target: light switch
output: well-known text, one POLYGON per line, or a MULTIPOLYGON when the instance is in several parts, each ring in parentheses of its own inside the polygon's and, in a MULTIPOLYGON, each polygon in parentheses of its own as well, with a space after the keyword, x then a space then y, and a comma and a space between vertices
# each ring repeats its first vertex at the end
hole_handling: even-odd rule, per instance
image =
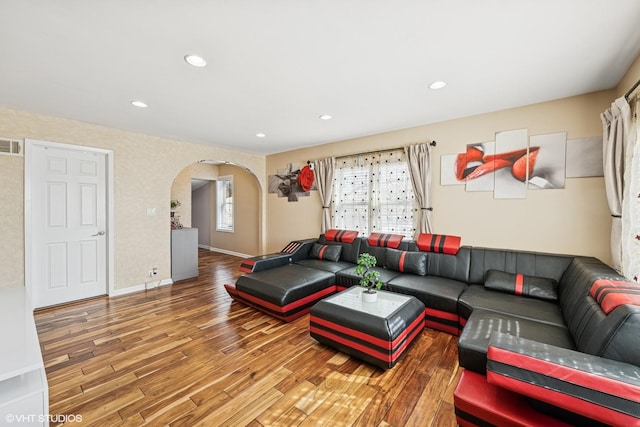
POLYGON ((154 207, 151 207, 147 208, 147 216, 150 217, 155 217, 156 215, 156 208, 154 207))

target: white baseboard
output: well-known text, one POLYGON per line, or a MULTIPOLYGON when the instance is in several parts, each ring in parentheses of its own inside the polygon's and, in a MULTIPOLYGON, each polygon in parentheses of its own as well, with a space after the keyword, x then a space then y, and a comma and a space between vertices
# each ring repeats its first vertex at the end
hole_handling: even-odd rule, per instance
POLYGON ((248 258, 253 256, 251 255, 245 254, 227 250, 218 248, 210 247, 207 248, 211 251, 212 251, 221 253, 234 256, 244 258, 248 258))
POLYGON ((150 282, 149 283, 136 285, 121 289, 115 289, 109 292, 109 297, 114 297, 128 294, 146 290, 156 288, 160 286, 172 285, 174 281, 170 278, 158 281, 150 282))

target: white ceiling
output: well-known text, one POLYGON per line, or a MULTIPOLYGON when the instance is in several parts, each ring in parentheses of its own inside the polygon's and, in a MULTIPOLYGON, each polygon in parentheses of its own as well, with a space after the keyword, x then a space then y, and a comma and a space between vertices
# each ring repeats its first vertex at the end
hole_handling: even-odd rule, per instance
POLYGON ((176 139, 225 146, 258 153, 272 153, 550 100, 614 87, 640 52, 640 1, 636 0, 323 0, 63 0, 0 0, 0 105, 176 139), (187 53, 197 53, 209 61, 206 68, 193 68, 182 60, 187 53), (449 84, 439 91, 429 90, 428 84, 441 79, 449 84), (150 106, 144 110, 129 105, 130 100, 142 100, 150 106), (320 114, 332 114, 333 120, 318 120, 320 114), (258 131, 268 135, 257 139, 258 131))

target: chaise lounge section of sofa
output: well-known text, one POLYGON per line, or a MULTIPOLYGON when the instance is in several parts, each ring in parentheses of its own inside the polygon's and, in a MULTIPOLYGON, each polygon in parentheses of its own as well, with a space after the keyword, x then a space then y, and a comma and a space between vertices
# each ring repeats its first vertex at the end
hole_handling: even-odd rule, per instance
POLYGON ((231 297, 288 322, 305 314, 318 300, 358 283, 354 270, 358 255, 366 252, 375 255, 385 290, 414 296, 424 304, 425 326, 458 336, 459 363, 464 370, 453 396, 459 425, 640 425, 640 288, 597 259, 588 257, 460 246, 460 239, 450 236, 422 235, 416 241, 403 240, 401 236, 375 233, 365 238, 352 231, 331 230, 317 238, 292 242, 279 253, 243 260, 244 275, 233 285, 225 285, 231 297))

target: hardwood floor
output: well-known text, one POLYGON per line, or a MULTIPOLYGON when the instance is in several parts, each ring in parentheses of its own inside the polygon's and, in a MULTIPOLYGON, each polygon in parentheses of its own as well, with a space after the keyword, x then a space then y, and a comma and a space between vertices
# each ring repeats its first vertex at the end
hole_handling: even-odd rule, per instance
POLYGON ((199 278, 151 290, 114 298, 103 297, 37 311, 35 317, 48 377, 51 415, 81 416, 83 423, 69 422, 65 425, 104 426, 168 425, 175 426, 317 426, 455 426, 452 393, 459 376, 456 337, 426 328, 394 368, 384 372, 318 343, 308 334, 308 315, 287 324, 231 300, 222 284, 235 282, 241 258, 200 250, 199 278))

